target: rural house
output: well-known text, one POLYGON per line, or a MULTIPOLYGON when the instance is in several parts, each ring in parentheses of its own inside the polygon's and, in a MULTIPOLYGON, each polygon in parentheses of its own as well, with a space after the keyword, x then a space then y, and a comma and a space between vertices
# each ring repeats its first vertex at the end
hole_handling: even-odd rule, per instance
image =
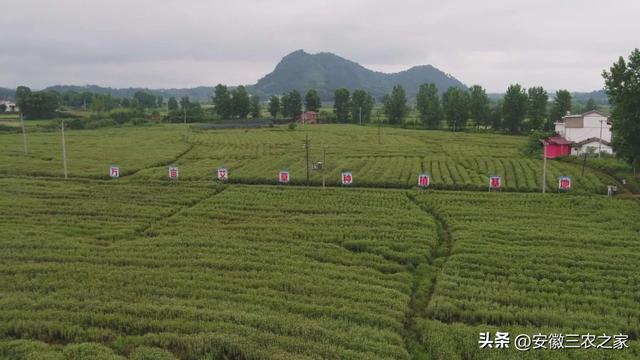
POLYGON ((0 101, 0 105, 5 105, 0 107, 0 108, 4 108, 4 112, 14 112, 18 111, 17 105, 14 102, 10 101, 0 101))
POLYGON ((546 157, 551 159, 563 156, 569 155, 571 151, 571 145, 574 143, 558 135, 556 135, 541 140, 542 145, 546 147, 546 157))
POLYGON ((319 122, 318 119, 317 112, 311 111, 304 111, 300 116, 300 122, 303 124, 316 124, 319 122))
POLYGON ((568 114, 559 121, 555 123, 555 132, 560 136, 566 140, 572 142, 570 155, 580 155, 584 153, 596 153, 600 152, 612 154, 613 150, 611 144, 611 126, 608 116, 598 110, 594 110, 581 114, 574 115, 568 114))

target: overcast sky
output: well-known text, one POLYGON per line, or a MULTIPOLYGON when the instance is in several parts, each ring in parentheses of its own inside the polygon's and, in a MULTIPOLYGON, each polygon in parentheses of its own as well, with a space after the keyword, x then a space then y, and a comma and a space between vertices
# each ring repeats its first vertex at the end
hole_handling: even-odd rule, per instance
POLYGON ((104 1, 82 0, 0 0, 2 7, 0 65, 0 86, 11 87, 23 84, 36 88, 57 84, 93 84, 116 87, 187 87, 218 84, 251 84, 270 71, 284 55, 299 48, 311 53, 325 51, 335 53, 375 70, 393 72, 423 64, 431 64, 469 84, 480 84, 492 92, 502 92, 511 83, 517 82, 527 86, 541 85, 550 89, 566 88, 577 91, 588 91, 602 88, 601 72, 621 55, 626 57, 634 47, 640 47, 640 1, 543 0, 529 1, 499 0, 469 1, 397 1, 331 0, 327 1, 271 0, 114 0, 104 1))

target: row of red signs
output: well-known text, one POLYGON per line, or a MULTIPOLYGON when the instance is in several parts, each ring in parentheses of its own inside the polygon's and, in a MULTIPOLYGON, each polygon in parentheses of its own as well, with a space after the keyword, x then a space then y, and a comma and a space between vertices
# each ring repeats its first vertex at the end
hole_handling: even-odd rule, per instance
MULTIPOLYGON (((567 191, 571 189, 572 183, 571 177, 565 176, 561 176, 559 179, 559 191, 567 191)), ((427 188, 430 184, 430 174, 426 173, 418 174, 418 186, 427 188)), ((490 189, 500 189, 502 186, 502 178, 499 176, 490 176, 489 181, 489 185, 490 189)), ((353 182, 353 174, 349 171, 341 172, 341 181, 342 185, 351 185, 353 182)), ((227 168, 217 168, 217 177, 219 181, 227 181, 229 176, 229 172, 227 168)), ((289 183, 290 179, 289 171, 284 170, 279 172, 278 177, 279 182, 285 184, 289 183)), ((175 166, 170 166, 168 172, 169 178, 176 181, 179 177, 179 169, 175 166)), ((120 178, 120 169, 116 166, 110 166, 110 174, 111 178, 120 178)))

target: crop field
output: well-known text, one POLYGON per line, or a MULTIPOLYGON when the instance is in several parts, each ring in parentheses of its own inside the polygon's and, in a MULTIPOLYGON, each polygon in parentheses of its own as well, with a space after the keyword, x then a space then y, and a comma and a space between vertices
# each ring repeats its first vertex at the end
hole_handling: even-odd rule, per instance
POLYGON ((39 179, 0 177, 0 247, 0 358, 17 359, 307 359, 488 359, 517 357, 542 359, 634 359, 640 356, 637 340, 640 329, 640 243, 640 203, 596 196, 364 189, 336 189, 235 185, 216 185, 212 181, 163 182, 39 179), (499 331, 528 334, 559 332, 628 334, 630 347, 622 350, 537 350, 526 353, 507 350, 478 348, 478 332, 499 331))
MULTIPOLYGON (((290 170, 292 184, 303 184, 306 180, 304 138, 309 135, 309 162, 325 161, 326 182, 330 185, 339 185, 340 173, 346 169, 353 172, 355 186, 409 188, 415 186, 418 173, 427 172, 432 175, 432 187, 439 189, 466 190, 487 190, 489 175, 502 176, 504 189, 508 191, 536 192, 541 190, 542 160, 525 156, 519 150, 527 140, 521 137, 486 134, 478 134, 382 128, 380 138, 376 127, 349 125, 317 125, 299 126, 294 132, 282 127, 263 129, 185 131, 183 125, 160 125, 146 127, 67 131, 67 146, 70 177, 107 178, 109 165, 114 163, 120 166, 123 174, 139 180, 165 180, 166 166, 172 164, 179 166, 182 178, 188 180, 213 180, 217 167, 228 167, 230 174, 229 182, 249 184, 276 184, 278 171, 285 169, 290 170)), ((29 133, 29 154, 21 158, 22 150, 21 134, 0 134, 0 146, 8 150, 0 154, 0 173, 10 175, 63 176, 59 133, 29 133)), ((562 175, 572 176, 574 191, 605 193, 607 185, 617 185, 618 181, 605 173, 587 168, 583 171, 579 164, 549 160, 546 181, 549 191, 557 190, 557 178, 562 175)), ((310 182, 316 185, 322 184, 320 171, 311 171, 310 182)))
MULTIPOLYGON (((526 140, 520 137, 383 128, 379 145, 376 127, 331 125, 269 129, 188 131, 179 124, 66 132, 70 180, 63 180, 59 133, 29 132, 29 155, 22 155, 22 134, 0 133, 0 250, 0 359, 455 359, 640 359, 640 221, 640 203, 593 194, 615 180, 599 171, 581 168, 577 163, 549 161, 548 194, 536 193, 541 160, 526 157, 518 150, 526 140), (628 349, 551 350, 479 349, 480 332, 520 334, 603 334, 628 336, 628 349), (310 161, 321 161, 325 144, 328 185, 336 185, 340 171, 348 169, 355 175, 353 188, 302 187, 306 135, 310 140, 310 161), (486 192, 487 174, 502 175, 508 192, 486 192), (575 189, 569 193, 555 193, 557 175, 573 175, 575 189), (414 189, 415 177, 424 170, 433 174, 432 190, 414 189), (293 184, 273 186, 278 170, 290 169, 293 184), (214 170, 221 165, 230 168, 230 182, 216 182, 214 170), (122 178, 111 181, 107 172, 110 163, 121 166, 122 178), (167 165, 180 166, 179 181, 167 180, 167 165)), ((320 173, 311 171, 312 185, 321 183, 320 173)))
POLYGON ((556 197, 537 194, 490 194, 458 192, 454 193, 420 194, 413 197, 416 204, 435 210, 448 229, 452 246, 450 253, 435 265, 438 269, 435 290, 429 304, 423 308, 417 324, 425 349, 436 359, 482 359, 511 358, 523 354, 478 349, 479 332, 506 330, 513 334, 561 333, 566 334, 625 334, 634 340, 630 351, 616 353, 612 350, 535 350, 530 353, 551 358, 602 359, 634 359, 640 357, 640 347, 636 344, 640 331, 640 273, 637 268, 640 260, 640 204, 636 201, 623 201, 599 197, 574 196, 556 197))

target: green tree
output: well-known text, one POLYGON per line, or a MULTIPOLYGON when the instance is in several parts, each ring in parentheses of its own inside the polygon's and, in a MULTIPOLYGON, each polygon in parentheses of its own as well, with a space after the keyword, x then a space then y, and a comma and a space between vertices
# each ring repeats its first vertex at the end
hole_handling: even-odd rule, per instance
POLYGON ((16 104, 18 108, 22 109, 23 105, 27 98, 31 93, 31 89, 29 87, 23 86, 18 86, 16 90, 16 104))
POLYGON ((634 166, 640 165, 640 51, 636 48, 630 54, 627 61, 621 56, 612 66, 609 71, 602 71, 605 82, 605 89, 612 107, 611 111, 613 138, 613 145, 618 156, 624 159, 634 166))
POLYGON ((468 113, 469 96, 467 92, 457 87, 449 87, 446 92, 442 96, 442 102, 445 118, 450 129, 454 131, 464 130, 465 129, 468 117, 468 113))
POLYGON ((369 93, 363 90, 358 89, 354 91, 351 97, 351 117, 353 120, 353 122, 360 122, 360 116, 364 124, 370 121, 371 113, 373 109, 374 101, 373 96, 369 93))
POLYGON ((491 125, 492 129, 497 130, 498 130, 502 129, 503 125, 503 116, 502 111, 503 107, 503 103, 502 101, 498 101, 491 110, 491 115, 490 113, 491 121, 491 125))
POLYGON ((134 98, 137 100, 138 104, 144 108, 152 108, 156 106, 156 97, 153 95, 147 92, 142 91, 138 91, 134 94, 134 98))
POLYGON ((231 103, 232 115, 241 119, 246 119, 250 111, 251 104, 249 96, 244 86, 239 86, 231 92, 231 103))
POLYGON ((486 127, 490 125, 490 102, 485 90, 479 85, 473 85, 469 90, 469 114, 470 116, 478 127, 482 125, 486 127))
POLYGON ((170 97, 170 98, 168 101, 168 109, 169 111, 173 111, 178 110, 179 105, 178 102, 175 97, 170 97))
POLYGON ((290 97, 289 93, 286 93, 281 96, 280 102, 281 104, 281 111, 284 118, 288 118, 290 117, 292 112, 291 108, 291 104, 290 97))
POLYGON ((550 114, 549 120, 546 127, 547 130, 553 129, 553 123, 558 121, 569 112, 572 108, 572 98, 570 92, 566 90, 558 90, 555 95, 555 98, 551 109, 550 114))
POLYGON ((335 90, 334 95, 334 110, 338 122, 345 123, 349 122, 350 108, 350 103, 351 99, 349 90, 345 88, 340 88, 335 90))
POLYGON ((309 90, 308 90, 305 96, 305 107, 307 111, 311 111, 318 112, 321 106, 321 101, 317 91, 315 89, 311 89, 309 90))
POLYGON ((215 112, 223 119, 229 119, 233 114, 231 99, 231 95, 229 92, 227 87, 221 84, 219 84, 215 87, 213 100, 215 112))
POLYGON ((163 96, 157 96, 156 99, 156 106, 160 108, 162 108, 164 104, 164 100, 163 96))
POLYGON ((60 105, 60 98, 57 93, 50 91, 34 91, 36 92, 31 92, 27 95, 22 94, 20 110, 22 111, 25 117, 30 119, 41 118, 43 119, 52 118, 60 105))
POLYGON ((529 128, 531 129, 540 130, 546 122, 547 109, 548 101, 548 95, 543 87, 532 87, 528 89, 528 104, 527 115, 529 119, 529 128))
POLYGON ((273 118, 275 120, 280 109, 280 99, 276 96, 271 96, 268 107, 269 108, 269 112, 273 118))
POLYGON ((416 98, 416 106, 423 124, 430 129, 438 129, 442 120, 442 112, 438 90, 435 84, 431 83, 420 85, 416 98))
POLYGON ((112 110, 116 107, 116 102, 114 98, 109 94, 96 94, 93 99, 91 103, 91 111, 95 112, 99 114, 112 110))
POLYGON ((599 108, 597 104, 593 98, 589 98, 582 110, 584 112, 586 112, 594 110, 599 110, 599 108))
POLYGON ((253 119, 256 119, 260 117, 261 108, 260 103, 260 97, 256 95, 252 95, 250 98, 250 114, 253 119))
POLYGON ((302 98, 300 94, 297 90, 294 90, 289 93, 288 99, 289 105, 289 113, 292 118, 294 120, 299 118, 302 112, 302 98))
POLYGON ((401 124, 408 113, 407 100, 405 91, 401 85, 395 85, 392 90, 391 94, 385 95, 383 99, 383 107, 385 114, 386 114, 390 124, 401 124))
POLYGON ((503 101, 503 127, 511 133, 518 133, 521 129, 523 121, 526 115, 528 99, 526 90, 518 84, 511 84, 508 88, 503 101))

